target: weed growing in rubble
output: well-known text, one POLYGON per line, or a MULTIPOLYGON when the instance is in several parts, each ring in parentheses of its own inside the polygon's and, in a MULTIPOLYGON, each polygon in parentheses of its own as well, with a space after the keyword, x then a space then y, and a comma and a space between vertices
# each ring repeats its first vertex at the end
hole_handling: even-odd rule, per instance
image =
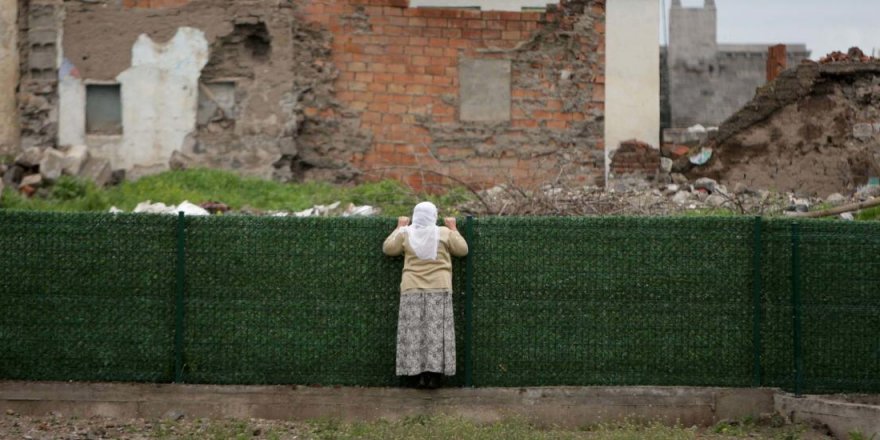
MULTIPOLYGON (((370 205, 381 208, 384 216, 395 216, 408 214, 416 203, 425 198, 433 201, 446 210, 470 199, 471 194, 464 189, 453 189, 443 195, 419 195, 397 181, 385 181, 354 186, 343 186, 319 183, 286 184, 254 178, 243 178, 233 173, 219 170, 196 169, 183 171, 171 171, 101 190, 90 182, 64 176, 52 187, 31 198, 26 197, 11 190, 6 190, 0 199, 0 208, 43 211, 107 211, 112 205, 129 212, 139 203, 146 201, 178 204, 186 200, 197 204, 208 201, 222 202, 237 210, 241 209, 299 211, 317 204, 329 204, 340 200, 343 204, 370 205)), ((456 215, 455 211, 446 211, 446 215, 456 215)))

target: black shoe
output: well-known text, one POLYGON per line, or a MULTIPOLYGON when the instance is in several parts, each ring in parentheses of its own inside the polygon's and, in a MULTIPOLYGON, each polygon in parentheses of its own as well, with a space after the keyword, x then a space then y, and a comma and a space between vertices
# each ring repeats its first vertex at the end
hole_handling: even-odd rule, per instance
POLYGON ((423 389, 428 388, 429 383, 429 379, 428 374, 430 373, 423 373, 425 372, 418 374, 418 383, 416 387, 416 388, 423 389))
POLYGON ((442 378, 442 374, 440 373, 430 372, 425 374, 428 375, 426 387, 429 389, 436 389, 441 386, 442 378))

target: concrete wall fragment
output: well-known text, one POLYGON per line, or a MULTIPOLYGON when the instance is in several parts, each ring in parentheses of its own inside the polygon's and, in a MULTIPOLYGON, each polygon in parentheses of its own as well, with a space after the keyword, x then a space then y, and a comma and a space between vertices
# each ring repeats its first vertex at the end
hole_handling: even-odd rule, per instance
POLYGON ((606 172, 610 174, 611 158, 622 142, 633 139, 645 142, 655 149, 659 149, 660 115, 660 68, 660 58, 657 40, 660 23, 659 5, 657 0, 616 0, 607 3, 607 43, 605 101, 606 109, 605 126, 606 158, 605 162, 606 172))
POLYGON ((18 27, 17 25, 18 9, 17 0, 0 0, 0 155, 12 155, 18 150, 19 136, 18 105, 16 97, 16 90, 18 86, 19 78, 18 27))

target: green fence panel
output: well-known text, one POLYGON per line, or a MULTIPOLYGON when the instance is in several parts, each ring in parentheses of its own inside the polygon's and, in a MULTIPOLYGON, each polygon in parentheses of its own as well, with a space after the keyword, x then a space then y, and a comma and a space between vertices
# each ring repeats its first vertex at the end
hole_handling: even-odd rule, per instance
MULTIPOLYGON (((393 221, 386 219, 314 219, 225 217, 187 219, 187 282, 184 381, 203 383, 283 383, 385 386, 399 384, 394 372, 397 318, 402 259, 383 256, 381 243, 394 228, 393 221)), ((457 298, 456 308, 459 327, 461 323, 461 300, 457 298)))
MULTIPOLYGON (((795 389, 795 336, 800 337, 803 392, 880 392, 880 224, 800 220, 795 259, 791 221, 738 218, 487 218, 472 220, 470 266, 461 258, 453 263, 458 375, 446 382, 452 386, 464 385, 467 376, 475 386, 614 385, 774 386, 795 389), (800 309, 800 332, 795 333, 793 305, 796 272, 800 309), (466 328, 466 279, 470 279, 472 328, 466 328), (470 344, 472 366, 467 364, 466 343, 470 344)), ((0 379, 125 381, 260 384, 399 386, 394 370, 397 316, 402 258, 383 256, 380 244, 395 226, 392 219, 364 218, 309 219, 229 216, 179 219, 171 216, 0 212, 0 379)))
POLYGON ((474 272, 475 383, 484 386, 557 385, 694 385, 749 386, 753 376, 753 348, 752 277, 753 223, 752 219, 515 218, 478 219, 474 272))
POLYGON ((0 372, 1 379, 168 382, 172 379, 173 361, 174 219, 166 216, 139 215, 50 214, 38 213, 0 212, 0 292, 2 299, 0 318, 0 372))
POLYGON ((876 224, 825 222, 800 223, 800 238, 802 325, 803 369, 804 391, 815 393, 838 392, 880 392, 880 233, 876 224))

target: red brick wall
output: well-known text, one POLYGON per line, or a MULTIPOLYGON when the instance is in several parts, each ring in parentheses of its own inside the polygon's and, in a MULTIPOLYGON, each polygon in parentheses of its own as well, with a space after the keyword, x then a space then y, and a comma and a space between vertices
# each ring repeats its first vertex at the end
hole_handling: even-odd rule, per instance
POLYGON ((652 176, 659 170, 660 164, 660 152, 649 145, 640 141, 630 140, 621 143, 619 148, 613 155, 611 159, 610 170, 613 174, 618 176, 634 174, 652 176))
MULTIPOLYGON (((561 7, 543 12, 497 12, 456 9, 402 8, 396 0, 306 0, 301 16, 333 32, 332 61, 340 72, 336 85, 336 98, 351 110, 359 112, 360 128, 372 136, 372 147, 368 152, 352 154, 349 160, 369 178, 399 178, 417 188, 459 181, 483 187, 509 181, 527 185, 549 181, 560 177, 593 183, 603 175, 602 117, 604 110, 604 0, 563 1, 561 7), (458 61, 464 57, 512 59, 511 121, 490 126, 458 122, 458 61), (509 49, 505 51, 484 52, 486 48, 509 49), (566 80, 566 71, 576 76, 566 80)), ((307 118, 333 120, 334 114, 326 108, 305 108, 307 118)))

